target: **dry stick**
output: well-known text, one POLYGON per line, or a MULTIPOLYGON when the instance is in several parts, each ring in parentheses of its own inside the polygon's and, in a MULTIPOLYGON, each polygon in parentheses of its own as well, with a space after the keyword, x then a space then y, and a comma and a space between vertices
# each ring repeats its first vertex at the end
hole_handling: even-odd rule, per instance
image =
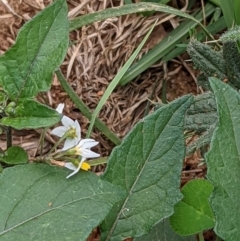
MULTIPOLYGON (((92 112, 91 111, 78 96, 72 88, 64 77, 61 71, 58 69, 56 72, 56 74, 60 83, 63 88, 67 93, 71 99, 76 105, 79 109, 88 119, 89 120, 91 120, 92 116, 92 112)), ((95 122, 95 126, 110 140, 115 144, 118 145, 121 143, 121 139, 106 126, 100 119, 96 118, 95 122)))

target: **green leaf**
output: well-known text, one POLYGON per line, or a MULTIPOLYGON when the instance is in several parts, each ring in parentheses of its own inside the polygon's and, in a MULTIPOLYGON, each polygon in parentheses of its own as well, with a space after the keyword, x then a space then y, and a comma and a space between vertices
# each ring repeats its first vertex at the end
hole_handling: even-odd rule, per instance
POLYGON ((238 0, 234 0, 234 21, 235 19, 234 23, 237 25, 240 25, 240 18, 239 14, 240 6, 240 1, 238 0))
POLYGON ((202 179, 196 179, 189 182, 183 187, 181 191, 184 197, 174 208, 174 214, 170 218, 170 223, 174 231, 180 235, 186 236, 196 234, 204 230, 208 229, 213 228, 214 224, 214 216, 208 201, 208 199, 211 194, 213 190, 213 186, 209 181, 202 179))
POLYGON ((75 30, 82 27, 83 26, 90 24, 94 22, 103 20, 108 18, 120 16, 133 13, 138 13, 150 11, 158 11, 167 13, 183 17, 187 19, 191 19, 191 20, 196 22, 202 26, 203 27, 205 27, 201 24, 202 23, 190 15, 179 10, 160 3, 153 3, 139 2, 141 3, 128 4, 123 6, 117 7, 112 8, 81 16, 71 20, 70 25, 70 31, 75 30))
POLYGON ((0 241, 7 241, 13 240, 22 241, 32 240, 37 241, 51 241, 55 240, 60 241, 85 241, 92 230, 95 227, 101 222, 115 202, 124 196, 124 192, 119 188, 114 186, 107 182, 103 181, 91 172, 82 172, 73 178, 66 180, 67 170, 56 168, 41 164, 27 164, 5 169, 0 175, 0 211, 1 215, 0 222, 0 241))
MULTIPOLYGON (((180 55, 186 51, 186 48, 183 46, 186 45, 189 41, 189 39, 185 40, 183 40, 183 44, 176 44, 176 47, 170 52, 162 58, 162 62, 166 62, 171 60, 175 58, 180 55)), ((223 17, 221 17, 215 22, 211 23, 206 26, 207 30, 213 35, 223 31, 226 27, 225 21, 223 17)), ((206 37, 206 33, 202 30, 200 31, 199 31, 195 37, 198 41, 205 41, 206 37)), ((221 12, 220 10, 220 14, 221 16, 221 12)), ((179 26, 182 24, 183 24, 182 22, 179 26)), ((197 15, 196 18, 198 17, 197 15)), ((172 30, 171 33, 172 35, 172 30)), ((177 36, 177 31, 176 34, 177 36)))
POLYGON ((222 80, 226 78, 226 72, 225 61, 224 61, 222 53, 219 51, 214 51, 211 47, 206 44, 203 44, 193 39, 188 46, 187 50, 195 66, 202 71, 208 76, 213 77, 211 76, 216 76, 222 80))
POLYGON ((22 148, 18 146, 12 146, 5 152, 5 156, 4 156, 2 161, 8 164, 20 164, 27 163, 28 161, 28 155, 26 151, 22 148))
POLYGON ((179 189, 182 164, 185 154, 185 147, 183 131, 183 122, 185 113, 193 98, 189 96, 185 96, 161 108, 138 123, 118 147, 115 147, 109 159, 106 172, 102 178, 114 184, 123 188, 127 191, 127 197, 116 205, 115 205, 101 226, 102 230, 102 240, 122 240, 128 237, 138 237, 148 233, 153 226, 159 221, 171 215, 175 204, 182 198, 179 189))
POLYGON ((181 236, 175 233, 171 227, 168 219, 164 219, 156 225, 154 227, 149 234, 147 234, 138 238, 134 239, 134 241, 196 241, 196 239, 194 236, 184 237, 181 236))
POLYGON ((188 110, 186 116, 184 126, 185 124, 185 129, 190 130, 192 130, 200 132, 205 131, 211 127, 211 126, 215 125, 218 119, 216 108, 216 104, 213 94, 209 92, 196 96, 193 103, 188 110))
POLYGON ((60 121, 61 117, 61 116, 58 112, 53 109, 49 107, 39 103, 33 100, 29 100, 25 99, 27 100, 20 101, 18 105, 15 110, 15 115, 13 116, 5 117, 0 120, 0 124, 7 126, 10 126, 16 129, 20 129, 29 128, 29 129, 34 128, 34 129, 44 127, 48 127, 53 125, 60 121))
POLYGON ((214 191, 210 198, 210 202, 216 219, 215 231, 224 241, 233 241, 240 240, 240 211, 239 206, 240 194, 239 190, 240 176, 240 164, 239 160, 240 152, 240 104, 240 98, 239 93, 226 84, 221 82, 215 78, 210 78, 210 83, 214 93, 217 105, 219 120, 217 127, 215 130, 211 144, 210 150, 206 156, 206 160, 208 168, 207 176, 214 186, 214 191))
POLYGON ((11 49, 4 54, 0 59, 0 84, 9 96, 11 100, 16 100, 19 98, 30 98, 36 96, 37 93, 41 91, 46 91, 50 88, 53 72, 61 63, 63 61, 68 45, 68 32, 67 5, 65 0, 56 0, 53 4, 42 11, 35 17, 24 25, 19 32, 16 42, 11 49))
POLYGON ((218 39, 223 42, 234 41, 234 42, 240 39, 240 26, 236 26, 231 29, 222 34, 222 36, 218 39))
POLYGON ((231 41, 227 42, 225 42, 223 46, 223 57, 225 61, 226 65, 227 72, 228 78, 228 83, 234 87, 238 89, 240 89, 240 56, 237 44, 238 43, 231 41))
POLYGON ((235 22, 234 13, 234 0, 227 0, 229 1, 223 0, 219 0, 220 6, 222 11, 228 28, 231 28, 232 27, 234 22, 235 22))

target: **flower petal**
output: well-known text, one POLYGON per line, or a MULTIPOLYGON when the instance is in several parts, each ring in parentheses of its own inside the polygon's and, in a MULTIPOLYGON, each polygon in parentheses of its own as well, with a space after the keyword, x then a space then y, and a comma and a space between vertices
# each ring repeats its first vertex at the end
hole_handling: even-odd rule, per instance
POLYGON ((71 148, 75 146, 76 146, 77 142, 78 141, 74 138, 67 138, 65 141, 64 145, 62 149, 62 150, 66 150, 71 148))
POLYGON ((83 139, 79 142, 78 147, 83 148, 90 148, 97 145, 99 142, 98 142, 93 139, 83 139))
POLYGON ((71 174, 66 177, 67 179, 74 175, 79 171, 81 166, 79 164, 78 166, 71 174))
POLYGON ((61 114, 62 114, 64 107, 64 103, 60 103, 60 105, 59 103, 56 109, 57 112, 61 114))
POLYGON ((70 118, 64 115, 61 120, 62 124, 66 127, 68 128, 73 127, 75 126, 75 122, 70 118))
POLYGON ((76 119, 75 121, 75 125, 76 133, 78 138, 77 139, 77 143, 76 144, 80 141, 81 137, 81 128, 78 121, 76 119))
POLYGON ((61 137, 66 133, 67 129, 65 126, 59 126, 61 127, 57 127, 53 129, 50 133, 51 134, 55 135, 59 137, 61 137))
POLYGON ((85 158, 93 158, 101 156, 100 155, 100 154, 94 152, 88 149, 83 148, 81 149, 80 147, 80 155, 85 158))
POLYGON ((71 170, 75 170, 74 171, 78 168, 71 162, 66 162, 64 166, 65 167, 71 170))

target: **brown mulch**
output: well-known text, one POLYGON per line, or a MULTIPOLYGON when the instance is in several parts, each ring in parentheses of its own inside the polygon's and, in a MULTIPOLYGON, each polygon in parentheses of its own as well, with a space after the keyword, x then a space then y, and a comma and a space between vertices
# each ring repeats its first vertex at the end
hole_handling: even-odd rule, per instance
MULTIPOLYGON (((73 31, 70 35, 71 45, 68 49, 66 57, 61 67, 64 74, 70 84, 78 95, 90 109, 94 110, 107 87, 119 70, 129 58, 156 19, 162 20, 158 24, 147 43, 139 55, 138 60, 145 53, 164 38, 178 23, 178 18, 173 18, 169 20, 164 19, 169 16, 162 13, 157 13, 152 16, 146 17, 135 14, 109 19, 86 26, 81 29, 73 31)), ((150 103, 150 111, 154 110, 152 102, 161 102, 162 96, 162 88, 163 78, 167 83, 167 100, 171 101, 187 93, 197 94, 198 92, 192 73, 191 66, 186 66, 184 60, 180 58, 165 64, 158 62, 130 83, 124 86, 118 86, 114 91, 99 114, 99 118, 115 133, 122 139, 144 115, 146 107, 150 103)), ((52 2, 52 0, 8 0, 6 5, 0 1, 0 54, 4 53, 13 45, 20 27, 42 9, 52 2)), ((49 105, 54 108, 60 103, 65 103, 65 114, 74 119, 78 119, 81 125, 83 137, 86 134, 89 122, 79 111, 69 97, 62 89, 55 76, 51 89, 46 95, 49 105)), ((81 15, 115 6, 123 5, 123 0, 104 0, 100 1, 94 0, 88 1, 70 0, 68 1, 70 19, 81 15)), ((14 131, 14 144, 22 146, 32 156, 37 155, 37 149, 40 135, 40 131, 14 131)), ((200 160, 200 153, 195 153, 185 160, 182 176, 182 184, 197 177, 203 177, 206 171, 204 166, 198 167, 200 160)), ((112 143, 103 136, 96 128, 91 136, 100 142, 98 149, 102 156, 109 156, 113 147, 112 143)), ((46 152, 55 141, 49 135, 44 147, 46 152)), ((4 136, 0 136, 0 148, 5 149, 4 136)), ((98 232, 94 232, 91 241, 98 240, 98 232)), ((184 3, 178 7, 184 8, 184 3)))

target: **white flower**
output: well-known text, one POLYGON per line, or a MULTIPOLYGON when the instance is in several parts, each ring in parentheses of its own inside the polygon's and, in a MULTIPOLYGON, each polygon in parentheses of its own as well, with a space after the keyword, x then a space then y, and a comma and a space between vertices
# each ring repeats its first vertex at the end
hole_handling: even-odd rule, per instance
POLYGON ((82 139, 74 148, 76 152, 76 154, 82 156, 84 158, 93 158, 98 157, 101 155, 90 150, 91 147, 95 146, 100 142, 98 142, 93 139, 82 139))
POLYGON ((75 154, 78 155, 82 156, 82 158, 80 162, 77 167, 72 163, 70 162, 65 163, 65 167, 71 170, 73 170, 73 172, 69 175, 66 177, 68 178, 76 174, 80 169, 87 170, 90 168, 89 164, 83 162, 88 158, 92 158, 101 156, 99 154, 94 152, 89 149, 99 143, 92 139, 82 139, 78 144, 78 145, 71 149, 69 150, 71 153, 72 149, 73 149, 75 150, 75 154), (83 165, 84 164, 86 165, 83 165))
MULTIPOLYGON (((74 121, 70 118, 66 116, 63 116, 61 120, 63 126, 60 126, 53 129, 50 133, 59 137, 60 137, 64 136, 67 131, 72 130, 71 136, 67 137, 65 141, 64 146, 62 150, 65 150, 77 145, 81 138, 81 129, 79 124, 77 120, 74 121)), ((64 104, 60 103, 56 109, 60 114, 62 113, 64 106, 64 104)))

